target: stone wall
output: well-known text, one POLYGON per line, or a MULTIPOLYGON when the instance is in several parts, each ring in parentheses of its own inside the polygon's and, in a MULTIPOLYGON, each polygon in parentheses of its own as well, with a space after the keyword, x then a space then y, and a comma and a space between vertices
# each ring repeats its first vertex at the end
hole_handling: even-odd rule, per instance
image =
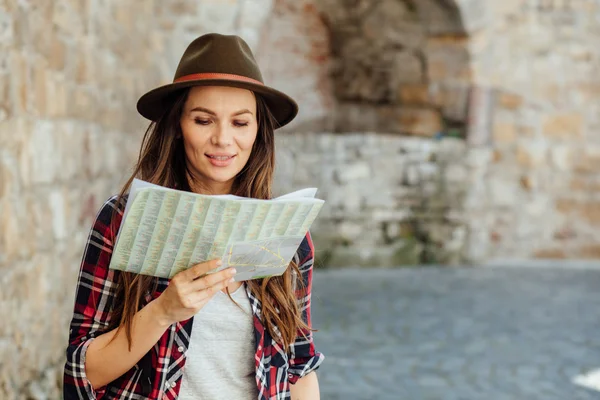
POLYGON ((415 265, 426 263, 457 264, 464 259, 466 236, 465 217, 462 211, 464 198, 470 178, 470 167, 465 140, 450 138, 435 140, 416 137, 400 137, 396 134, 368 133, 324 134, 278 135, 276 186, 279 194, 303 187, 319 187, 318 197, 327 201, 311 232, 316 245, 316 262, 319 267, 386 266, 415 265))
POLYGON ((150 83, 161 79, 161 67, 154 60, 156 53, 163 51, 164 41, 146 22, 155 20, 152 3, 137 4, 120 2, 36 1, 1 1, 0 6, 0 159, 0 312, 3 321, 0 327, 0 398, 60 398, 56 391, 66 340, 79 262, 90 225, 98 207, 126 176, 145 124, 135 114, 135 97, 150 83))
POLYGON ((458 0, 469 33, 474 85, 484 88, 487 94, 480 99, 479 109, 486 116, 483 130, 473 133, 480 136, 471 150, 480 161, 466 203, 470 236, 468 253, 473 260, 544 258, 597 259, 600 255, 600 187, 597 175, 600 165, 600 76, 596 73, 600 64, 599 31, 600 2, 589 0, 559 1, 521 1, 483 2, 476 0, 458 0))

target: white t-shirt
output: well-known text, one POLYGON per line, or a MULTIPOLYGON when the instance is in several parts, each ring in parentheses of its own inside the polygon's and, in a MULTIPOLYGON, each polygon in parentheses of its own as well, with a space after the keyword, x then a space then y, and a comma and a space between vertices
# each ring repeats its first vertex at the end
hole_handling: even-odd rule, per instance
POLYGON ((180 391, 178 398, 184 400, 257 399, 258 391, 255 376, 255 365, 254 360, 255 352, 253 314, 244 284, 231 295, 239 307, 223 292, 218 292, 194 317, 191 337, 185 363, 180 391))

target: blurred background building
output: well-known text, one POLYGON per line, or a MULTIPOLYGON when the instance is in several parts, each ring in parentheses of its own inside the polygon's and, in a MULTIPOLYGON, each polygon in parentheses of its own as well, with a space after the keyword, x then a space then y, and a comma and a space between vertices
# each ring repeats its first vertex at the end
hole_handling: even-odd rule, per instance
POLYGON ((39 399, 59 387, 77 270, 91 222, 103 201, 116 192, 131 170, 147 123, 135 112, 136 99, 148 89, 170 81, 183 50, 198 35, 211 31, 240 34, 254 49, 267 82, 296 98, 302 108, 296 121, 277 134, 277 193, 314 185, 327 203, 313 230, 319 267, 483 264, 514 259, 600 259, 600 70, 600 0, 126 0, 0 0, 0 370, 0 398, 12 399, 17 393, 39 399))

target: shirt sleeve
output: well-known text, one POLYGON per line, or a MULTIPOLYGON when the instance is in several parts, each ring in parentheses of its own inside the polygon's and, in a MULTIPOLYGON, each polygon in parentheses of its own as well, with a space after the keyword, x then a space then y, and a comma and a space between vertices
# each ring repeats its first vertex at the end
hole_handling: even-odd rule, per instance
MULTIPOLYGON (((290 347, 289 370, 289 383, 296 384, 297 380, 318 368, 325 358, 322 354, 316 351, 313 341, 313 336, 311 330, 299 330, 296 340, 290 347)), ((309 232, 299 247, 297 254, 297 259, 303 285, 297 285, 297 297, 304 322, 311 328, 311 301, 312 279, 314 256, 314 247, 309 232)))
POLYGON ((97 216, 89 235, 86 245, 77 281, 76 292, 73 316, 70 324, 69 341, 66 353, 66 360, 63 379, 63 391, 64 399, 95 399, 103 393, 102 389, 94 390, 86 375, 85 366, 87 350, 94 338, 106 332, 110 321, 112 306, 115 297, 117 272, 108 268, 113 250, 113 239, 116 235, 122 216, 122 210, 115 196, 105 202, 97 216))

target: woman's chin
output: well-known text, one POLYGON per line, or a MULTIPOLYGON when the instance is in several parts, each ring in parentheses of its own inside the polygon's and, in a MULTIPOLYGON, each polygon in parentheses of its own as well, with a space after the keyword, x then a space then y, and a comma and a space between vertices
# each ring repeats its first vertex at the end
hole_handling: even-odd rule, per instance
POLYGON ((231 171, 209 171, 211 172, 205 175, 208 179, 210 181, 219 184, 225 184, 232 181, 235 177, 238 174, 236 174, 231 171))

